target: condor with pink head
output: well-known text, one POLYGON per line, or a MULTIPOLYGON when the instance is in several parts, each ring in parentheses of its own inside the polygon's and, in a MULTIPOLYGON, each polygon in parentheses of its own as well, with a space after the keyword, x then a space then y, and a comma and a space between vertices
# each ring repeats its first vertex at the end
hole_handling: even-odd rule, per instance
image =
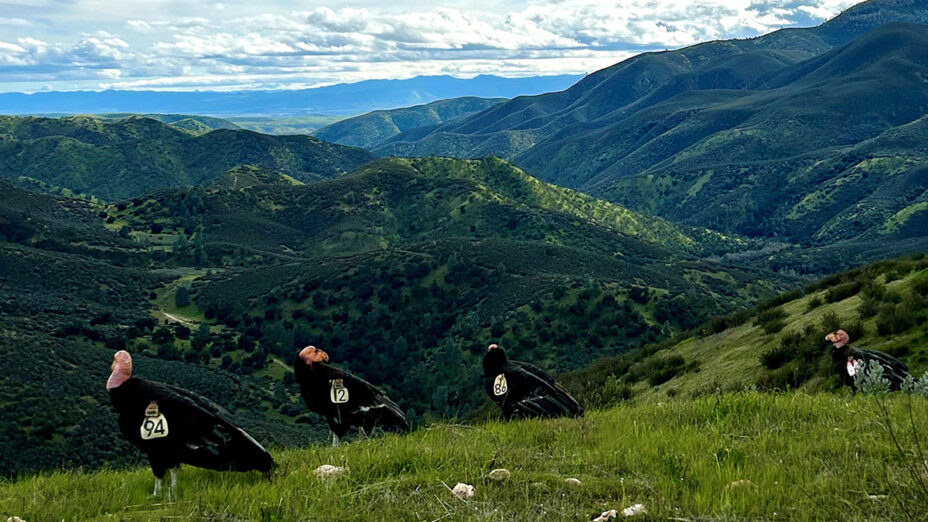
POLYGON ((119 351, 114 356, 110 376, 105 385, 118 416, 118 424, 123 437, 147 455, 156 478, 154 495, 159 495, 166 471, 171 470, 171 493, 176 485, 176 470, 182 464, 220 471, 258 471, 269 473, 275 464, 270 454, 232 420, 230 413, 210 400, 188 390, 139 378, 133 376, 132 358, 127 351, 119 351))
POLYGON ((843 330, 838 330, 827 335, 825 340, 832 344, 832 358, 836 371, 841 378, 843 384, 850 387, 856 392, 858 375, 869 365, 878 364, 883 368, 883 379, 887 380, 891 391, 899 390, 908 375, 908 366, 885 352, 870 350, 866 350, 854 348, 849 345, 850 338, 847 332, 843 330))

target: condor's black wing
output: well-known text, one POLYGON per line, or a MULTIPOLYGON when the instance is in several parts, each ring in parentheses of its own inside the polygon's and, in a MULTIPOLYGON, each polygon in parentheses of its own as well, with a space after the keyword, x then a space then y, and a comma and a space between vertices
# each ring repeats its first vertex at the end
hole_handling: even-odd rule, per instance
POLYGON ((172 460, 204 468, 218 470, 247 471, 251 470, 270 471, 274 464, 271 455, 244 430, 235 425, 229 413, 219 405, 191 391, 168 385, 139 379, 136 386, 125 391, 133 395, 129 401, 123 401, 123 409, 129 408, 133 411, 121 411, 120 425, 130 441, 141 449, 151 454, 169 455, 172 460), (145 414, 151 402, 157 403, 157 417, 145 414))
POLYGON ((327 395, 324 399, 339 408, 343 408, 344 415, 362 418, 360 425, 371 426, 375 425, 385 430, 404 432, 408 429, 404 411, 380 389, 360 377, 334 367, 326 365, 328 372, 328 378, 330 383, 335 380, 340 380, 338 387, 332 386, 327 391, 327 395), (372 419, 371 422, 363 422, 364 418, 372 419), (346 402, 336 402, 342 400, 342 396, 346 402))
POLYGON ((580 416, 584 413, 578 402, 565 390, 555 383, 552 377, 533 365, 512 361, 506 367, 502 374, 505 378, 505 385, 498 381, 499 376, 487 379, 487 393, 500 405, 507 417, 545 417, 580 416))

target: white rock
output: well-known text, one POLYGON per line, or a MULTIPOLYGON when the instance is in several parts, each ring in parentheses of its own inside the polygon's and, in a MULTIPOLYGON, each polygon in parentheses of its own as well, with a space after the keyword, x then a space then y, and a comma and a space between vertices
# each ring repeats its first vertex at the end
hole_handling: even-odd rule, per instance
POLYGON ((511 474, 509 470, 503 468, 499 468, 491 471, 488 475, 488 479, 498 482, 503 482, 507 481, 511 478, 511 474))
POLYGON ((581 481, 579 479, 571 477, 571 478, 564 479, 566 483, 572 486, 579 486, 581 485, 581 481))
POLYGON ((25 522, 24 520, 17 516, 12 516, 7 519, 7 522, 25 522))
POLYGON ((344 474, 346 468, 326 464, 322 465, 315 469, 314 473, 317 478, 321 479, 325 479, 339 476, 344 474))
POLYGON ((591 521, 593 522, 606 522, 613 519, 617 518, 618 512, 614 509, 612 510, 606 511, 596 518, 591 521))
POLYGON ((468 500, 472 499, 475 495, 475 490, 474 486, 463 483, 457 483, 452 490, 452 493, 459 498, 464 500, 468 500))
POLYGON ((622 512, 623 516, 628 517, 632 517, 641 514, 646 514, 647 510, 643 504, 636 504, 624 509, 622 512))

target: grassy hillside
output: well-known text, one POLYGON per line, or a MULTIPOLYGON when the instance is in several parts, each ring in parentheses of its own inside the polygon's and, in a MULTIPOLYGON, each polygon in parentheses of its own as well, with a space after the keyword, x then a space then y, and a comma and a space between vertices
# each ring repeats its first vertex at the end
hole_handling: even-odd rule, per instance
POLYGON ((342 120, 317 130, 313 134, 320 139, 345 145, 370 148, 398 134, 413 129, 431 126, 475 113, 507 100, 498 98, 462 97, 399 109, 374 111, 366 114, 342 120))
POLYGON ((328 143, 306 136, 269 136, 247 131, 222 129, 198 135, 155 120, 138 117, 109 121, 94 117, 36 118, 0 117, 0 178, 19 183, 34 181, 50 186, 109 199, 129 197, 166 187, 198 185, 241 165, 256 165, 284 173, 302 181, 314 181, 334 177, 351 170, 370 160, 372 155, 362 150, 328 143))
POLYGON ((928 368, 928 256, 919 255, 912 258, 883 262, 826 278, 802 290, 784 294, 755 309, 718 318, 672 341, 616 358, 604 359, 565 378, 593 403, 634 397, 662 400, 672 397, 690 397, 722 390, 753 388, 768 390, 796 389, 812 392, 837 388, 840 384, 831 364, 830 345, 823 340, 826 334, 839 329, 848 330, 853 347, 885 351, 907 363, 913 375, 919 378, 928 368))
POLYGON ((782 72, 759 91, 707 101, 692 96, 676 100, 675 107, 657 106, 640 114, 622 130, 600 134, 618 145, 615 161, 583 183, 589 190, 634 208, 655 212, 674 220, 755 235, 770 235, 818 243, 857 239, 881 240, 924 235, 922 202, 926 189, 923 107, 928 106, 928 88, 907 80, 923 74, 920 56, 928 51, 928 27, 894 24, 875 31, 846 46, 782 72), (656 120, 662 122, 642 139, 640 134, 656 120), (881 82, 891 78, 894 91, 888 94, 881 82))
MULTIPOLYGON (((237 475, 182 468, 176 499, 149 498, 153 479, 148 469, 90 472, 56 472, 0 484, 0 515, 35 520, 147 520, 169 518, 257 520, 347 520, 365 518, 408 520, 588 520, 604 511, 642 503, 649 513, 639 519, 762 520, 898 520, 923 518, 928 503, 907 469, 913 458, 898 451, 885 427, 879 403, 872 398, 831 395, 737 393, 662 403, 655 402, 590 413, 582 419, 432 426, 403 437, 391 436, 338 448, 315 447, 273 452, 280 466, 271 482, 256 474, 237 475), (312 471, 323 463, 347 467, 346 475, 328 480, 317 479, 312 471), (473 500, 454 499, 449 489, 459 481, 476 486, 473 500), (486 475, 496 467, 510 470, 512 479, 501 484, 489 480, 486 475), (567 477, 579 479, 580 485, 566 484, 567 477)), ((925 399, 896 397, 883 403, 902 447, 915 448, 911 433, 903 429, 911 410, 918 427, 928 422, 925 399)))

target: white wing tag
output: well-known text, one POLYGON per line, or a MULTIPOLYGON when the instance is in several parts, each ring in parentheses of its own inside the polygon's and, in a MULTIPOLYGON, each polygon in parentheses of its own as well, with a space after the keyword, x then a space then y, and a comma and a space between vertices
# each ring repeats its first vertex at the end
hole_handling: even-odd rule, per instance
POLYGON ((169 429, 167 420, 160 412, 156 402, 152 402, 146 409, 145 413, 145 417, 140 428, 140 435, 143 440, 152 440, 167 437, 169 433, 169 429))
POLYGON ((349 390, 345 387, 342 379, 334 379, 331 381, 332 385, 330 391, 330 399, 333 404, 343 404, 349 402, 349 390))
POLYGON ((848 375, 854 378, 859 368, 859 363, 853 359, 849 359, 846 365, 848 375))
POLYGON ((493 392, 495 396, 500 396, 506 394, 508 391, 508 384, 506 379, 505 374, 499 374, 494 381, 493 388, 493 392))

